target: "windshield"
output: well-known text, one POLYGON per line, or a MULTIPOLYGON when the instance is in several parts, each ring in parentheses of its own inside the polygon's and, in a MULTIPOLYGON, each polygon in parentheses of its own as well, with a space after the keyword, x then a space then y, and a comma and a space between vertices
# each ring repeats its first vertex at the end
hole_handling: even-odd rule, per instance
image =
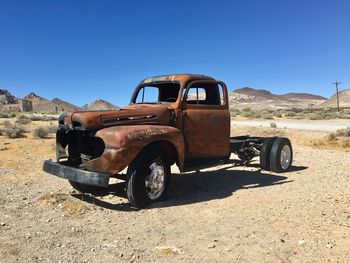
POLYGON ((178 83, 174 83, 169 83, 147 84, 145 85, 140 87, 136 96, 133 100, 132 103, 171 103, 176 101, 178 97, 180 86, 178 83))

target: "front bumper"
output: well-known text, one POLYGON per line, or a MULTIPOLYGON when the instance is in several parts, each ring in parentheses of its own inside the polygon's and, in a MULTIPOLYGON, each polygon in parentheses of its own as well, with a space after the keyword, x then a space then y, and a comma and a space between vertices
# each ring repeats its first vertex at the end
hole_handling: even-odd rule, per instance
POLYGON ((44 162, 43 169, 44 171, 50 174, 73 181, 78 182, 82 184, 108 188, 109 179, 110 175, 106 173, 95 172, 84 170, 77 168, 65 165, 61 163, 55 162, 51 160, 47 160, 44 162))

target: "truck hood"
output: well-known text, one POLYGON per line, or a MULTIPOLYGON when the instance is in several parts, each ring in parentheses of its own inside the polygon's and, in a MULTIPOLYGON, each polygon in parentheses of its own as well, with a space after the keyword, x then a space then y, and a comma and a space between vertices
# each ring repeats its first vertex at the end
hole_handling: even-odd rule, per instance
POLYGON ((59 118, 59 124, 69 127, 70 129, 85 130, 96 130, 112 126, 142 124, 149 124, 168 125, 175 118, 174 111, 165 105, 155 104, 134 104, 117 110, 109 111, 77 111, 64 113, 59 118))

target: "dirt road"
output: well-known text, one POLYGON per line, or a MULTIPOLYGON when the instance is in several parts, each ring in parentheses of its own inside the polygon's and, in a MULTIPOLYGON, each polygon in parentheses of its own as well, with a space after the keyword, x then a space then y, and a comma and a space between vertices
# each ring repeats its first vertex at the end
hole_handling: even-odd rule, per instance
POLYGON ((348 127, 350 127, 350 120, 343 119, 327 120, 304 120, 284 119, 278 120, 280 119, 274 120, 237 120, 233 119, 231 122, 231 126, 238 125, 238 126, 261 127, 270 127, 270 123, 274 123, 280 128, 284 128, 302 130, 316 131, 331 132, 348 127))
POLYGON ((121 182, 111 186, 108 192, 102 193, 98 196, 82 195, 73 191, 67 181, 45 174, 41 169, 43 160, 54 157, 54 139, 39 140, 33 139, 28 134, 28 138, 10 140, 0 135, 0 261, 5 262, 350 262, 350 174, 349 170, 350 154, 333 150, 320 150, 294 143, 295 160, 293 170, 284 174, 275 174, 260 170, 255 162, 248 167, 237 166, 233 163, 196 173, 180 174, 174 168, 171 199, 154 205, 147 209, 136 211, 129 207, 123 191, 124 186, 121 182))

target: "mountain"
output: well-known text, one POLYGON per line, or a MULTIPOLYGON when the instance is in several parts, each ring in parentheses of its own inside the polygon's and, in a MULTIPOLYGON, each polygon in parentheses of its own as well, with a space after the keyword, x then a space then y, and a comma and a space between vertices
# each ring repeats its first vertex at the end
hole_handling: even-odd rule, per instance
POLYGON ((83 107, 83 109, 88 110, 117 110, 120 108, 114 105, 109 102, 102 99, 97 99, 97 100, 90 104, 83 107))
POLYGON ((31 92, 22 99, 32 101, 33 109, 34 112, 36 112, 40 111, 41 106, 46 103, 48 102, 48 100, 38 95, 33 92, 31 92))
POLYGON ((250 97, 262 98, 269 99, 274 99, 277 95, 272 94, 272 93, 266 90, 260 89, 254 89, 249 87, 245 87, 243 88, 237 89, 232 92, 236 93, 246 95, 250 97))
POLYGON ((57 98, 52 99, 54 100, 44 102, 36 106, 35 110, 33 111, 42 112, 55 112, 72 111, 81 110, 81 108, 77 106, 62 100, 57 98))
POLYGON ((18 98, 17 98, 11 94, 8 90, 2 89, 0 89, 0 105, 15 104, 19 103, 18 102, 18 98))
POLYGON ((286 93, 288 94, 281 95, 279 96, 286 99, 297 100, 326 100, 328 99, 322 96, 318 95, 317 95, 306 93, 286 93))
POLYGON ((26 95, 23 99, 25 100, 36 101, 48 101, 47 99, 43 98, 40 96, 39 96, 33 92, 30 92, 30 93, 26 95))
POLYGON ((230 107, 241 109, 247 107, 257 110, 267 109, 270 110, 279 109, 300 108, 304 108, 313 107, 319 105, 327 100, 327 99, 321 96, 305 93, 289 93, 281 95, 274 94, 269 91, 261 89, 256 89, 248 87, 237 89, 229 93, 229 97, 230 107))
MULTIPOLYGON (((346 89, 339 92, 339 106, 342 107, 350 107, 350 89, 346 89)), ((337 107, 337 97, 335 93, 330 99, 323 103, 318 106, 320 107, 337 107)))

